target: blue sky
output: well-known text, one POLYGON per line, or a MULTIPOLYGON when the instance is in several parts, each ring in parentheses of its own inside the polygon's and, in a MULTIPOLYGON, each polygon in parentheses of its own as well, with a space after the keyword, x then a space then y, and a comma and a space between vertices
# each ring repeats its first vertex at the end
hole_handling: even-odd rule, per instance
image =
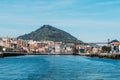
POLYGON ((112 41, 112 39, 116 39, 120 40, 120 0, 0 0, 0 35, 1 37, 4 36, 16 37, 20 35, 28 33, 35 30, 45 24, 47 24, 51 25, 68 32, 79 39, 86 42, 106 41, 109 37, 112 41))

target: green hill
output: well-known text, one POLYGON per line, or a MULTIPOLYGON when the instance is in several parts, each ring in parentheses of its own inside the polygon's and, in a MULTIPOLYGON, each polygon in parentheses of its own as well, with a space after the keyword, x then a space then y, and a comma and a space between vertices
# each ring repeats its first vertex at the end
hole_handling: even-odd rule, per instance
POLYGON ((32 32, 28 34, 23 35, 18 37, 20 39, 27 40, 31 40, 29 39, 38 41, 41 40, 49 40, 57 42, 74 42, 75 40, 79 40, 70 34, 66 32, 61 30, 49 25, 43 25, 43 26, 35 31, 32 32))

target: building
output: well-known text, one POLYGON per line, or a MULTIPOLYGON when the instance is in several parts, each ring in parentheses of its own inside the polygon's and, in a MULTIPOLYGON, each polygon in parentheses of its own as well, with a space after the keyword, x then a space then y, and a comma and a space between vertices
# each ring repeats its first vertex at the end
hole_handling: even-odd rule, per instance
POLYGON ((2 37, 1 39, 0 37, 0 46, 7 47, 5 48, 10 48, 11 47, 10 38, 6 37, 2 37))
POLYGON ((111 45, 111 53, 120 53, 120 42, 112 42, 111 45))

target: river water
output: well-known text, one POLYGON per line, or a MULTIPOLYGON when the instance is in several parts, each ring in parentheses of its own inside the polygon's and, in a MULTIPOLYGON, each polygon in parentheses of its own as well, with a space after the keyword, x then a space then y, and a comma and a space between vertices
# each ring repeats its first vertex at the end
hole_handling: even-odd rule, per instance
POLYGON ((100 58, 95 58, 79 56, 51 56, 47 55, 45 56, 41 55, 43 56, 25 56, 11 57, 1 58, 0 61, 0 80, 120 80, 120 60, 116 60, 100 58))

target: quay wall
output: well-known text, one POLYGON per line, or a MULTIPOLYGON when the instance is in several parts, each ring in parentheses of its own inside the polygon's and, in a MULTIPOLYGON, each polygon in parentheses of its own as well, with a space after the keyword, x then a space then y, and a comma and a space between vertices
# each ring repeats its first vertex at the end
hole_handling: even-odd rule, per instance
POLYGON ((49 53, 45 52, 39 53, 31 53, 19 52, 1 52, 0 54, 0 58, 13 56, 18 56, 31 55, 74 55, 71 53, 49 53))
POLYGON ((40 53, 28 53, 28 55, 72 55, 72 53, 51 53, 44 52, 40 53))
MULTIPOLYGON (((54 53, 50 54, 52 53, 31 53, 17 52, 0 52, 0 58, 14 56, 18 56, 31 55, 75 55, 70 53, 71 54, 69 54, 65 53, 67 54, 56 53, 58 54, 54 53)), ((82 54, 77 54, 77 56, 86 56, 93 57, 106 58, 116 59, 120 59, 120 53, 100 53, 92 54, 84 53, 80 53, 82 54)))
POLYGON ((0 58, 3 58, 3 54, 4 53, 0 52, 0 58))
POLYGON ((120 53, 102 53, 90 54, 83 53, 78 55, 83 56, 88 56, 93 57, 106 58, 116 59, 120 59, 120 53))
POLYGON ((0 54, 0 58, 13 56, 22 56, 27 54, 23 52, 1 52, 0 54))

